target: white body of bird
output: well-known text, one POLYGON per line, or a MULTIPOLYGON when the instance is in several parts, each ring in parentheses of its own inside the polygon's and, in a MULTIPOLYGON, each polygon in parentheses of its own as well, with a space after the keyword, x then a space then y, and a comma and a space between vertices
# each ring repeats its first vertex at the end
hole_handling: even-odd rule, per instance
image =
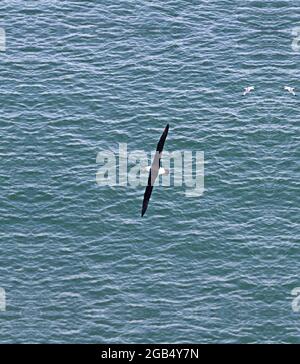
POLYGON ((244 88, 244 93, 243 94, 244 96, 252 91, 254 91, 255 87, 253 86, 248 87, 244 88))
MULTIPOLYGON (((158 175, 167 175, 169 172, 169 170, 162 167, 160 167, 158 173, 158 175)), ((148 166, 144 168, 144 171, 149 172, 150 172, 151 166, 148 166)))
POLYGON ((289 93, 294 95, 295 96, 296 95, 294 89, 295 91, 295 88, 287 86, 284 86, 284 89, 289 92, 289 93))

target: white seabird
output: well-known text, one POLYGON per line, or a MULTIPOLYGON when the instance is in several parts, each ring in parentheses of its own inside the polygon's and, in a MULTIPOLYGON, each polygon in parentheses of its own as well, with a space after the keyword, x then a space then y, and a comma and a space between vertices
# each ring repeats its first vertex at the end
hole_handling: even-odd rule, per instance
POLYGON ((243 96, 244 96, 254 90, 256 88, 253 86, 248 87, 244 88, 244 91, 243 96))
POLYGON ((284 89, 295 96, 296 95, 294 89, 295 91, 295 88, 287 86, 284 86, 284 89))

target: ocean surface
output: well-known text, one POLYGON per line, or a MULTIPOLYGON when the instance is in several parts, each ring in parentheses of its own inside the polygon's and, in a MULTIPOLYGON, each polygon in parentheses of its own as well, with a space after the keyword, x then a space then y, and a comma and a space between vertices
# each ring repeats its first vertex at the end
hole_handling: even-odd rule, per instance
POLYGON ((6 292, 6 310, 0 312, 0 343, 300 343, 300 313, 292 290, 300 286, 299 206, 300 186, 300 50, 292 32, 300 23, 300 0, 202 0, 194 1, 176 0, 36 1, 2 0, 0 6, 0 27, 6 31, 6 52, 0 52, 0 182, 0 286, 6 292), (128 150, 153 151, 167 122, 170 128, 165 151, 203 151, 205 155, 205 193, 197 198, 186 198, 184 186, 155 187, 146 216, 140 217, 144 187, 99 186, 96 181, 98 151, 117 151, 119 143, 127 143, 128 150), (243 87, 254 85, 256 90, 243 98, 243 87), (283 90, 285 85, 296 87, 296 97, 283 90))

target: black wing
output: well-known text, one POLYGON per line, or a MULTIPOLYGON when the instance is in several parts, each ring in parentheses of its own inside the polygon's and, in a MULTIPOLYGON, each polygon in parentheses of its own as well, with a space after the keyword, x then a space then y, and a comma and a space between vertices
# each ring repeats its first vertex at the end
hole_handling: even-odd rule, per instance
MULTIPOLYGON (((166 141, 169 130, 169 124, 167 124, 164 131, 161 136, 158 143, 157 142, 156 152, 152 163, 152 167, 153 169, 160 168, 161 166, 161 158, 162 152, 164 148, 165 142, 166 141)), ((151 181, 153 182, 152 185, 156 181, 151 181)), ((156 178, 158 176, 155 176, 155 180, 156 178)), ((153 180, 153 178, 151 179, 153 180)))
POLYGON ((143 203, 141 216, 143 217, 148 207, 149 201, 152 193, 153 187, 154 186, 147 186, 144 194, 144 198, 143 203))
POLYGON ((160 139, 157 145, 157 147, 156 151, 159 151, 157 152, 162 153, 164 147, 165 141, 167 137, 169 129, 169 125, 168 123, 164 130, 163 134, 162 134, 160 139))
POLYGON ((155 181, 158 174, 158 171, 160 167, 161 161, 161 154, 163 150, 166 138, 167 138, 169 128, 169 124, 168 123, 157 145, 156 154, 154 159, 149 173, 148 182, 144 195, 143 203, 141 216, 143 217, 147 209, 152 192, 155 181))

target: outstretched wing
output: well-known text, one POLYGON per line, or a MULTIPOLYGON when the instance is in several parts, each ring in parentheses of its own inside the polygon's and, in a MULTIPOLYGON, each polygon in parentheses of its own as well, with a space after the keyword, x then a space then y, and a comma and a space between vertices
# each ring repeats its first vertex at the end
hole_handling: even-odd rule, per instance
POLYGON ((168 123, 164 130, 163 134, 162 134, 160 139, 157 145, 157 147, 156 151, 159 151, 157 152, 162 153, 164 147, 165 141, 167 137, 169 129, 169 125, 168 123))
POLYGON ((149 173, 148 182, 144 195, 142 210, 141 216, 143 217, 147 209, 152 192, 155 181, 157 177, 158 173, 161 163, 161 156, 168 133, 169 128, 169 124, 168 123, 157 145, 156 152, 151 168, 149 173))
POLYGON ((142 210, 141 216, 143 217, 148 207, 149 201, 152 193, 153 187, 153 186, 149 185, 151 186, 147 186, 145 191, 144 196, 142 210))
POLYGON ((157 145, 156 152, 152 165, 155 169, 156 165, 159 169, 161 166, 161 159, 162 153, 166 139, 168 134, 169 128, 169 124, 167 124, 162 135, 157 145))

